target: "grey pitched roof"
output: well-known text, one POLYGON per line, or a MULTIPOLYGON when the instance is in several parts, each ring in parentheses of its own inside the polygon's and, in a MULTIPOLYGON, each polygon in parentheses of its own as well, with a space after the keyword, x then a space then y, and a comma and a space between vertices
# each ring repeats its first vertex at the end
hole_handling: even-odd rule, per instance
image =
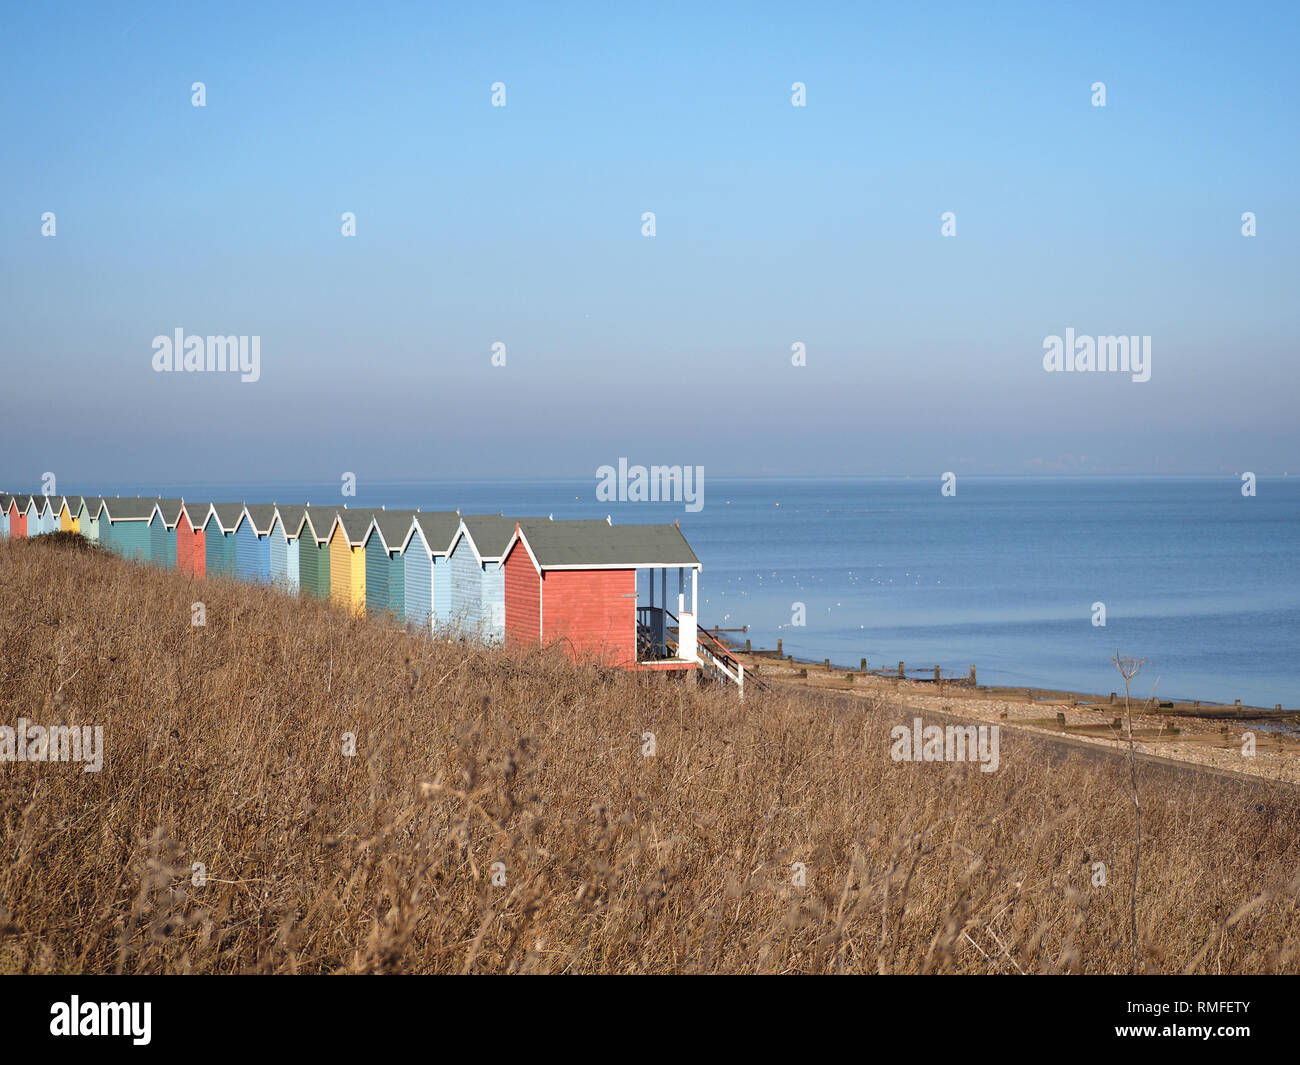
POLYGON ((387 549, 391 551, 402 547, 412 526, 412 522, 417 513, 413 510, 391 510, 381 509, 373 513, 373 519, 387 549))
MULTIPOLYGON (((206 520, 210 506, 210 501, 184 500, 183 507, 192 528, 200 528, 206 520)), ((179 510, 176 518, 179 522, 179 510)))
POLYGON ((341 508, 336 512, 349 543, 354 546, 363 544, 372 518, 382 512, 369 508, 356 509, 346 508, 341 508))
POLYGON ((521 530, 541 568, 625 567, 629 568, 697 566, 699 561, 676 525, 638 525, 612 526, 603 521, 520 521, 521 530))
POLYGON ((242 502, 211 503, 214 512, 220 527, 223 532, 233 531, 237 525, 243 512, 244 506, 242 502))
POLYGON ((480 558, 487 560, 496 560, 501 558, 509 544, 518 523, 549 522, 550 519, 505 517, 500 515, 465 515, 462 520, 480 558))
POLYGON ((278 510, 284 530, 290 537, 296 537, 304 515, 307 509, 306 505, 277 505, 276 509, 278 510))
POLYGON ((273 523, 276 509, 274 504, 247 504, 245 508, 254 530, 259 536, 268 534, 273 523))
POLYGON ((182 500, 178 498, 160 498, 152 501, 162 513, 164 523, 168 528, 172 527, 178 522, 182 506, 182 500))
POLYGON ((151 516, 154 504, 159 501, 151 498, 140 498, 136 497, 126 498, 113 497, 105 499, 111 521, 142 519, 146 520, 151 516))
POLYGON ((456 512, 430 511, 416 513, 413 524, 418 524, 426 543, 433 554, 445 554, 452 539, 457 533, 462 516, 456 512))
POLYGON ((328 538, 331 532, 335 517, 340 508, 332 506, 318 506, 314 507, 309 504, 303 508, 303 517, 300 521, 298 533, 301 537, 303 525, 309 530, 307 534, 314 537, 318 541, 322 541, 328 538))

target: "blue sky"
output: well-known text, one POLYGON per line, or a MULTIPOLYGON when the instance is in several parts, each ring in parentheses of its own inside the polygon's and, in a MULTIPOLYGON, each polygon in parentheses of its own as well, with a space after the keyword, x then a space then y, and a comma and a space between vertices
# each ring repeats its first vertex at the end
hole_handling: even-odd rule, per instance
POLYGON ((0 485, 18 489, 52 470, 69 490, 107 480, 229 481, 329 477, 591 476, 606 462, 703 464, 711 475, 1080 472, 1278 472, 1300 468, 1296 402, 1298 111, 1296 5, 826 5, 502 5, 300 6, 12 5, 0 53, 0 344, 6 413, 0 420, 0 485), (1066 332, 1152 336, 1152 380, 1043 372, 1043 339, 1066 332), (261 379, 153 372, 151 340, 175 331, 261 337, 261 379), (1257 214, 1258 236, 1241 236, 1242 212, 1257 214), (340 235, 342 212, 356 213, 357 237, 340 235), (957 236, 940 236, 942 212, 956 213, 957 236), (793 82, 807 84, 807 107, 791 107, 793 82), (192 82, 206 84, 206 107, 191 107, 192 82), (1106 83, 1107 107, 1091 106, 1093 82, 1106 83), (491 84, 506 84, 506 107, 491 107, 491 84), (641 236, 642 212, 656 213, 656 236, 641 236), (491 366, 492 343, 506 344, 506 367, 491 366), (794 342, 807 345, 807 366, 790 365, 794 342), (45 211, 56 213, 57 236, 41 235, 45 211))

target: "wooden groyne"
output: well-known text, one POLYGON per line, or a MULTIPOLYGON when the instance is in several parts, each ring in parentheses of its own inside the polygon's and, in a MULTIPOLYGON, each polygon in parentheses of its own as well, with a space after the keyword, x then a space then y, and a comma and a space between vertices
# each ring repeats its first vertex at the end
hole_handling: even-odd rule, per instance
MULTIPOLYGON (((866 657, 861 658, 858 669, 834 665, 828 657, 820 661, 798 658, 784 652, 783 641, 778 638, 775 649, 755 648, 751 639, 728 639, 732 652, 749 656, 748 670, 761 677, 765 662, 782 663, 786 675, 792 670, 798 679, 818 679, 837 686, 852 687, 855 681, 873 678, 889 682, 936 686, 940 691, 950 688, 1010 701, 1054 703, 1099 710, 1104 708, 1123 709, 1123 696, 1117 692, 1101 695, 1048 688, 979 685, 976 665, 970 665, 967 672, 944 670, 939 666, 909 666, 905 661, 871 664, 866 657)), ((1206 720, 1275 722, 1300 727, 1300 710, 1276 704, 1272 708, 1244 705, 1241 700, 1228 704, 1195 700, 1159 700, 1132 698, 1132 708, 1138 712, 1156 712, 1206 720)), ((712 631, 733 634, 749 632, 744 628, 712 631)))

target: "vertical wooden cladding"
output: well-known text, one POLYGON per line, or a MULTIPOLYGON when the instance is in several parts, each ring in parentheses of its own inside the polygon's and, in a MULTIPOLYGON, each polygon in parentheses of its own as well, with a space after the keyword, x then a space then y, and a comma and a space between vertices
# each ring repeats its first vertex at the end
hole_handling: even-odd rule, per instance
MULTIPOLYGON (((176 554, 177 568, 183 572, 198 578, 204 578, 206 571, 205 533, 202 527, 195 528, 190 519, 190 510, 187 506, 181 512, 176 528, 176 554)), ((202 512, 196 509, 194 521, 202 522, 202 512)))
POLYGON ((285 587, 290 586, 288 571, 288 541, 284 534, 283 524, 277 514, 268 538, 269 546, 269 569, 271 582, 285 587))
POLYGON ((269 583, 271 579, 270 564, 270 526, 274 519, 273 508, 266 505, 251 505, 244 508, 235 531, 236 573, 239 579, 251 582, 269 583))
POLYGON ((488 641, 501 641, 504 637, 504 574, 498 559, 492 558, 481 560, 476 554, 469 534, 462 531, 449 554, 447 563, 451 595, 451 625, 454 630, 466 636, 488 641))
POLYGON ((505 639, 508 644, 517 646, 538 643, 542 638, 542 579, 522 543, 517 541, 503 563, 505 587, 505 639))
POLYGON ((96 499, 83 499, 78 510, 77 528, 81 535, 94 542, 99 542, 99 508, 102 500, 96 499))
POLYGON ((177 556, 176 523, 183 503, 178 499, 159 499, 152 509, 149 517, 148 526, 150 536, 149 559, 153 564, 163 568, 177 568, 177 556))
POLYGON ((296 593, 300 585, 300 569, 301 545, 293 530, 286 532, 285 517, 277 510, 269 536, 269 568, 271 582, 296 593))
POLYGON ((483 635, 482 628, 483 591, 482 583, 483 568, 474 553, 467 535, 460 535, 448 557, 451 598, 451 610, 450 623, 453 630, 463 635, 477 637, 483 635))
POLYGON ((405 610, 405 566, 400 550, 390 550, 388 554, 388 609, 396 618, 403 618, 405 610))
POLYGON ((363 549, 365 585, 364 590, 364 606, 367 614, 377 615, 390 609, 390 559, 378 529, 372 525, 363 549))
POLYGON ((164 568, 171 568, 177 566, 175 527, 168 528, 168 523, 159 510, 155 510, 149 522, 150 544, 150 562, 164 568))
POLYGON ((321 599, 329 599, 331 595, 330 535, 336 510, 329 508, 315 508, 308 506, 298 527, 299 557, 298 562, 300 591, 321 599))
POLYGON ((330 571, 330 551, 328 542, 318 542, 308 525, 304 523, 302 535, 299 540, 300 545, 299 562, 299 585, 301 590, 317 598, 329 599, 331 582, 330 571))
POLYGON ((118 553, 126 559, 138 561, 148 561, 150 556, 150 536, 147 522, 139 519, 113 521, 113 544, 118 553))
POLYGON ((239 504, 213 504, 208 514, 204 528, 205 574, 207 578, 237 576, 237 565, 236 529, 243 506, 239 504))
POLYGON ((330 569, 330 597, 332 601, 358 615, 364 614, 366 603, 366 574, 364 546, 351 544, 341 522, 336 522, 329 541, 330 569))
POLYGON ((108 514, 106 502, 101 502, 97 516, 97 522, 99 529, 99 542, 101 547, 110 551, 114 551, 112 540, 112 529, 108 514))
POLYGON ((434 616, 433 589, 434 565, 422 531, 417 526, 412 530, 402 554, 404 592, 403 601, 403 611, 407 621, 426 632, 431 627, 434 616))
POLYGON ((571 656, 578 660, 597 660, 612 666, 626 667, 636 664, 636 570, 551 570, 545 571, 541 584, 541 598, 543 617, 542 640, 546 644, 560 642, 571 656))
POLYGON ((9 534, 11 538, 26 538, 26 523, 25 516, 20 509, 18 500, 15 498, 10 500, 8 509, 9 521, 9 534))
POLYGON ((452 512, 415 512, 401 545, 402 583, 402 610, 409 622, 426 631, 447 625, 451 612, 451 589, 448 574, 447 551, 460 523, 459 514, 452 512))

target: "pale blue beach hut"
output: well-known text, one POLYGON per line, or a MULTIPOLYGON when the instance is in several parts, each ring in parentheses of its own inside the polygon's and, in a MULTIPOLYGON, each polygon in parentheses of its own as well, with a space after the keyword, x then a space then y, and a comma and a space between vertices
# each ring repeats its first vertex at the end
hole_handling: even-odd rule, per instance
POLYGON ((451 588, 448 570, 447 554, 452 540, 459 528, 460 516, 458 512, 426 512, 416 511, 401 549, 404 583, 404 613, 409 624, 426 631, 447 625, 451 616, 451 588))
POLYGON ((501 562, 516 530, 517 522, 531 519, 509 518, 499 515, 463 515, 449 550, 449 570, 451 590, 451 625, 459 633, 487 641, 502 641, 505 633, 505 583, 501 562))
POLYGON ((270 550, 270 569, 272 582, 297 593, 300 586, 300 560, 301 544, 297 532, 303 521, 307 507, 299 505, 277 506, 275 516, 269 536, 270 550))

